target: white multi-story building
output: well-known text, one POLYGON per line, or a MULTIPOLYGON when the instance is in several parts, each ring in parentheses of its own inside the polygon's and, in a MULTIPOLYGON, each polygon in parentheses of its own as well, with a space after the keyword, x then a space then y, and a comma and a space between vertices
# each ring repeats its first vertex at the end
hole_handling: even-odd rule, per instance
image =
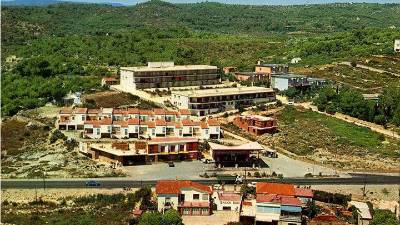
POLYGON ((297 88, 304 87, 309 87, 310 85, 308 78, 308 77, 302 75, 290 74, 278 74, 276 75, 272 75, 271 78, 271 87, 274 89, 278 89, 279 91, 283 91, 288 89, 290 87, 299 87, 297 88))
POLYGON ((175 65, 174 62, 149 62, 148 66, 134 67, 120 67, 120 85, 123 90, 130 91, 139 89, 154 88, 164 88, 173 87, 190 86, 211 85, 220 83, 220 78, 217 66, 203 65, 175 65))
POLYGON ((275 92, 270 88, 258 87, 252 86, 254 87, 237 87, 214 89, 205 89, 185 91, 176 91, 172 92, 171 99, 172 104, 181 109, 189 109, 193 115, 204 116, 209 114, 232 110, 240 106, 250 106, 257 103, 264 103, 274 101, 276 100, 275 92))
POLYGON ((178 111, 170 111, 162 109, 144 110, 134 108, 124 109, 115 109, 109 108, 95 109, 77 108, 75 109, 61 109, 59 113, 58 125, 58 129, 63 130, 82 130, 83 137, 91 139, 110 138, 124 139, 144 137, 142 138, 167 137, 189 137, 201 139, 220 139, 220 127, 218 122, 214 119, 209 119, 202 121, 192 120, 189 110, 182 109, 178 111))

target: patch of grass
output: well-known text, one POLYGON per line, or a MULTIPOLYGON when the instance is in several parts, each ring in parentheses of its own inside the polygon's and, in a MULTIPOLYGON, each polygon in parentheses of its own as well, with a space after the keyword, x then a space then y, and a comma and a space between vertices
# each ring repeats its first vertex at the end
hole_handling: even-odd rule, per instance
POLYGON ((400 143, 398 140, 387 138, 385 142, 381 135, 367 128, 362 127, 331 117, 311 111, 300 111, 293 107, 285 107, 278 116, 278 121, 281 132, 285 135, 285 139, 277 144, 290 151, 300 155, 304 155, 311 154, 316 148, 323 148, 335 154, 355 154, 360 155, 377 154, 383 157, 400 158, 400 143))

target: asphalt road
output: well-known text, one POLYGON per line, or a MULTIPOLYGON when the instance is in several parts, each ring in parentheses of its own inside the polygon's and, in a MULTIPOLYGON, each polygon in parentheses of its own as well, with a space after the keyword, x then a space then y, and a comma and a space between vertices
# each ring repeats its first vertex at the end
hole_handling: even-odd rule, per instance
MULTIPOLYGON (((31 179, 32 180, 1 180, 1 189, 14 188, 43 188, 45 185, 45 188, 85 188, 86 186, 86 181, 93 180, 100 182, 100 187, 87 187, 88 188, 117 188, 130 187, 153 186, 156 184, 157 180, 151 180, 141 181, 123 178, 110 178, 104 179, 98 178, 100 179, 63 179, 57 180, 53 179, 44 181, 31 179)), ((391 176, 367 174, 354 174, 354 177, 338 178, 294 178, 272 179, 249 179, 248 182, 261 181, 291 183, 299 185, 316 185, 320 184, 331 185, 343 185, 366 184, 400 184, 400 176, 391 176)), ((218 183, 217 179, 197 179, 192 181, 194 181, 209 185, 218 183)))

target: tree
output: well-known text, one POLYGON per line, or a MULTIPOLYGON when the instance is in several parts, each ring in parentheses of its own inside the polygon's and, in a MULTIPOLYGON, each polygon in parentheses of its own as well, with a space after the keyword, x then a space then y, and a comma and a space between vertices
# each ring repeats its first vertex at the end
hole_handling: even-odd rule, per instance
POLYGON ((161 213, 157 211, 155 212, 147 212, 143 214, 140 218, 139 225, 163 225, 163 217, 161 213))
POLYGON ((396 219, 396 215, 392 212, 388 210, 384 210, 378 209, 376 210, 375 210, 372 221, 371 220, 371 225, 398 225, 399 223, 400 222, 396 219))
POLYGON ((180 215, 177 210, 172 209, 170 209, 166 211, 162 217, 163 223, 165 225, 183 225, 182 219, 180 215))

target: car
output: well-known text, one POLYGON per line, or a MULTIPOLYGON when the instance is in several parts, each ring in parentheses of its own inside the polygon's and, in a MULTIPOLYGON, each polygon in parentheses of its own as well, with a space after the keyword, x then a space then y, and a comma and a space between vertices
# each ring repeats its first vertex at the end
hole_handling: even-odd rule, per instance
POLYGON ((288 104, 289 105, 294 105, 294 102, 293 101, 289 101, 288 104))
POLYGON ((175 167, 174 163, 171 161, 169 161, 168 164, 169 167, 175 167))
POLYGON ((251 182, 246 185, 249 187, 256 187, 257 182, 251 182))
POLYGON ((87 187, 97 187, 101 186, 101 183, 97 181, 91 180, 92 181, 88 181, 85 183, 87 187))

